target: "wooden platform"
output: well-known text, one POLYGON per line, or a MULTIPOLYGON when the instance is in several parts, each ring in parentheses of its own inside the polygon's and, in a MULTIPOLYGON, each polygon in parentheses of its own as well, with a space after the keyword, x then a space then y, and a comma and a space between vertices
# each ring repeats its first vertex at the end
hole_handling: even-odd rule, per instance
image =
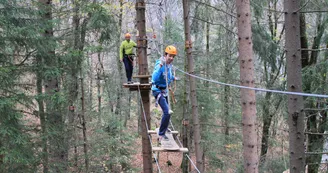
POLYGON ((137 88, 140 88, 140 90, 150 90, 152 85, 152 84, 151 82, 143 84, 140 84, 140 82, 135 82, 132 84, 123 83, 123 87, 125 88, 129 88, 131 91, 135 91, 139 89, 137 88))
MULTIPOLYGON (((172 132, 166 133, 166 136, 170 139, 166 141, 164 140, 160 141, 161 145, 160 147, 152 147, 153 152, 154 151, 161 152, 184 152, 184 153, 189 151, 188 148, 180 148, 178 144, 176 142, 173 136, 173 132, 178 135, 178 131, 172 131, 172 132)), ((158 138, 158 132, 159 128, 156 128, 156 130, 149 130, 148 133, 151 134, 156 134, 158 138)))

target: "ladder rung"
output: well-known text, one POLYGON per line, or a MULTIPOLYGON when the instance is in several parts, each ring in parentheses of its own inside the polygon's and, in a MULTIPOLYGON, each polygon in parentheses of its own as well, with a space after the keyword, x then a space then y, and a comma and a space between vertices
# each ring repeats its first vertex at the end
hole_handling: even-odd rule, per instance
POLYGON ((185 153, 189 151, 188 148, 180 148, 177 150, 167 150, 161 147, 153 147, 152 150, 156 152, 181 152, 185 153))

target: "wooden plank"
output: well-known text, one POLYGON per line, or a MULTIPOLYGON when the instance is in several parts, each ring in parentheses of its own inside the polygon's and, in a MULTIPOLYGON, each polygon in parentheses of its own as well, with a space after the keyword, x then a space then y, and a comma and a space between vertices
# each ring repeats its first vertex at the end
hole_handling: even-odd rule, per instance
MULTIPOLYGON (((160 141, 159 141, 161 144, 161 148, 165 149, 166 150, 179 150, 180 147, 178 145, 175 141, 173 135, 170 133, 166 133, 165 135, 167 136, 168 140, 163 140, 163 139, 160 141)), ((159 128, 156 128, 156 134, 160 133, 159 132, 159 128)))
POLYGON ((156 152, 183 152, 184 153, 189 152, 188 148, 180 148, 177 150, 167 150, 161 147, 152 147, 152 150, 156 152))
MULTIPOLYGON (((148 134, 157 134, 155 130, 148 130, 148 134)), ((175 135, 180 133, 177 131, 171 131, 170 133, 175 135)))
POLYGON ((133 76, 133 78, 148 78, 152 76, 150 75, 137 75, 133 76))
POLYGON ((152 83, 151 82, 147 83, 144 83, 140 84, 140 82, 135 82, 131 84, 125 83, 123 83, 123 86, 127 87, 131 87, 146 86, 151 86, 152 83))
POLYGON ((135 82, 131 84, 123 83, 123 87, 128 88, 132 91, 139 90, 137 89, 144 90, 150 90, 151 88, 152 83, 151 82, 147 83, 140 84, 140 82, 135 82))

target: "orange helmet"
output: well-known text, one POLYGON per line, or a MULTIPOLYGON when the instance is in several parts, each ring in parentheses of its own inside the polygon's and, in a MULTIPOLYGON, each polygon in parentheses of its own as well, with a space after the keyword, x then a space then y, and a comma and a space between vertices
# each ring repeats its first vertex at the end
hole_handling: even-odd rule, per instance
POLYGON ((127 37, 130 38, 131 37, 130 33, 126 33, 125 36, 126 39, 127 37))
POLYGON ((169 54, 176 55, 177 55, 177 50, 174 46, 170 45, 166 47, 165 52, 169 54))

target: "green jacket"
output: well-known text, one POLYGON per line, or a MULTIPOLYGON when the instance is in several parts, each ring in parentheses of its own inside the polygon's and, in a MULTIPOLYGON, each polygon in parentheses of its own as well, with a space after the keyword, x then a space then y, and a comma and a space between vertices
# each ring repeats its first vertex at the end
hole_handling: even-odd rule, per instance
POLYGON ((134 53, 133 50, 133 48, 137 46, 137 45, 134 41, 130 40, 128 43, 125 39, 121 44, 120 49, 120 60, 124 59, 123 58, 123 54, 125 54, 129 55, 134 53))

